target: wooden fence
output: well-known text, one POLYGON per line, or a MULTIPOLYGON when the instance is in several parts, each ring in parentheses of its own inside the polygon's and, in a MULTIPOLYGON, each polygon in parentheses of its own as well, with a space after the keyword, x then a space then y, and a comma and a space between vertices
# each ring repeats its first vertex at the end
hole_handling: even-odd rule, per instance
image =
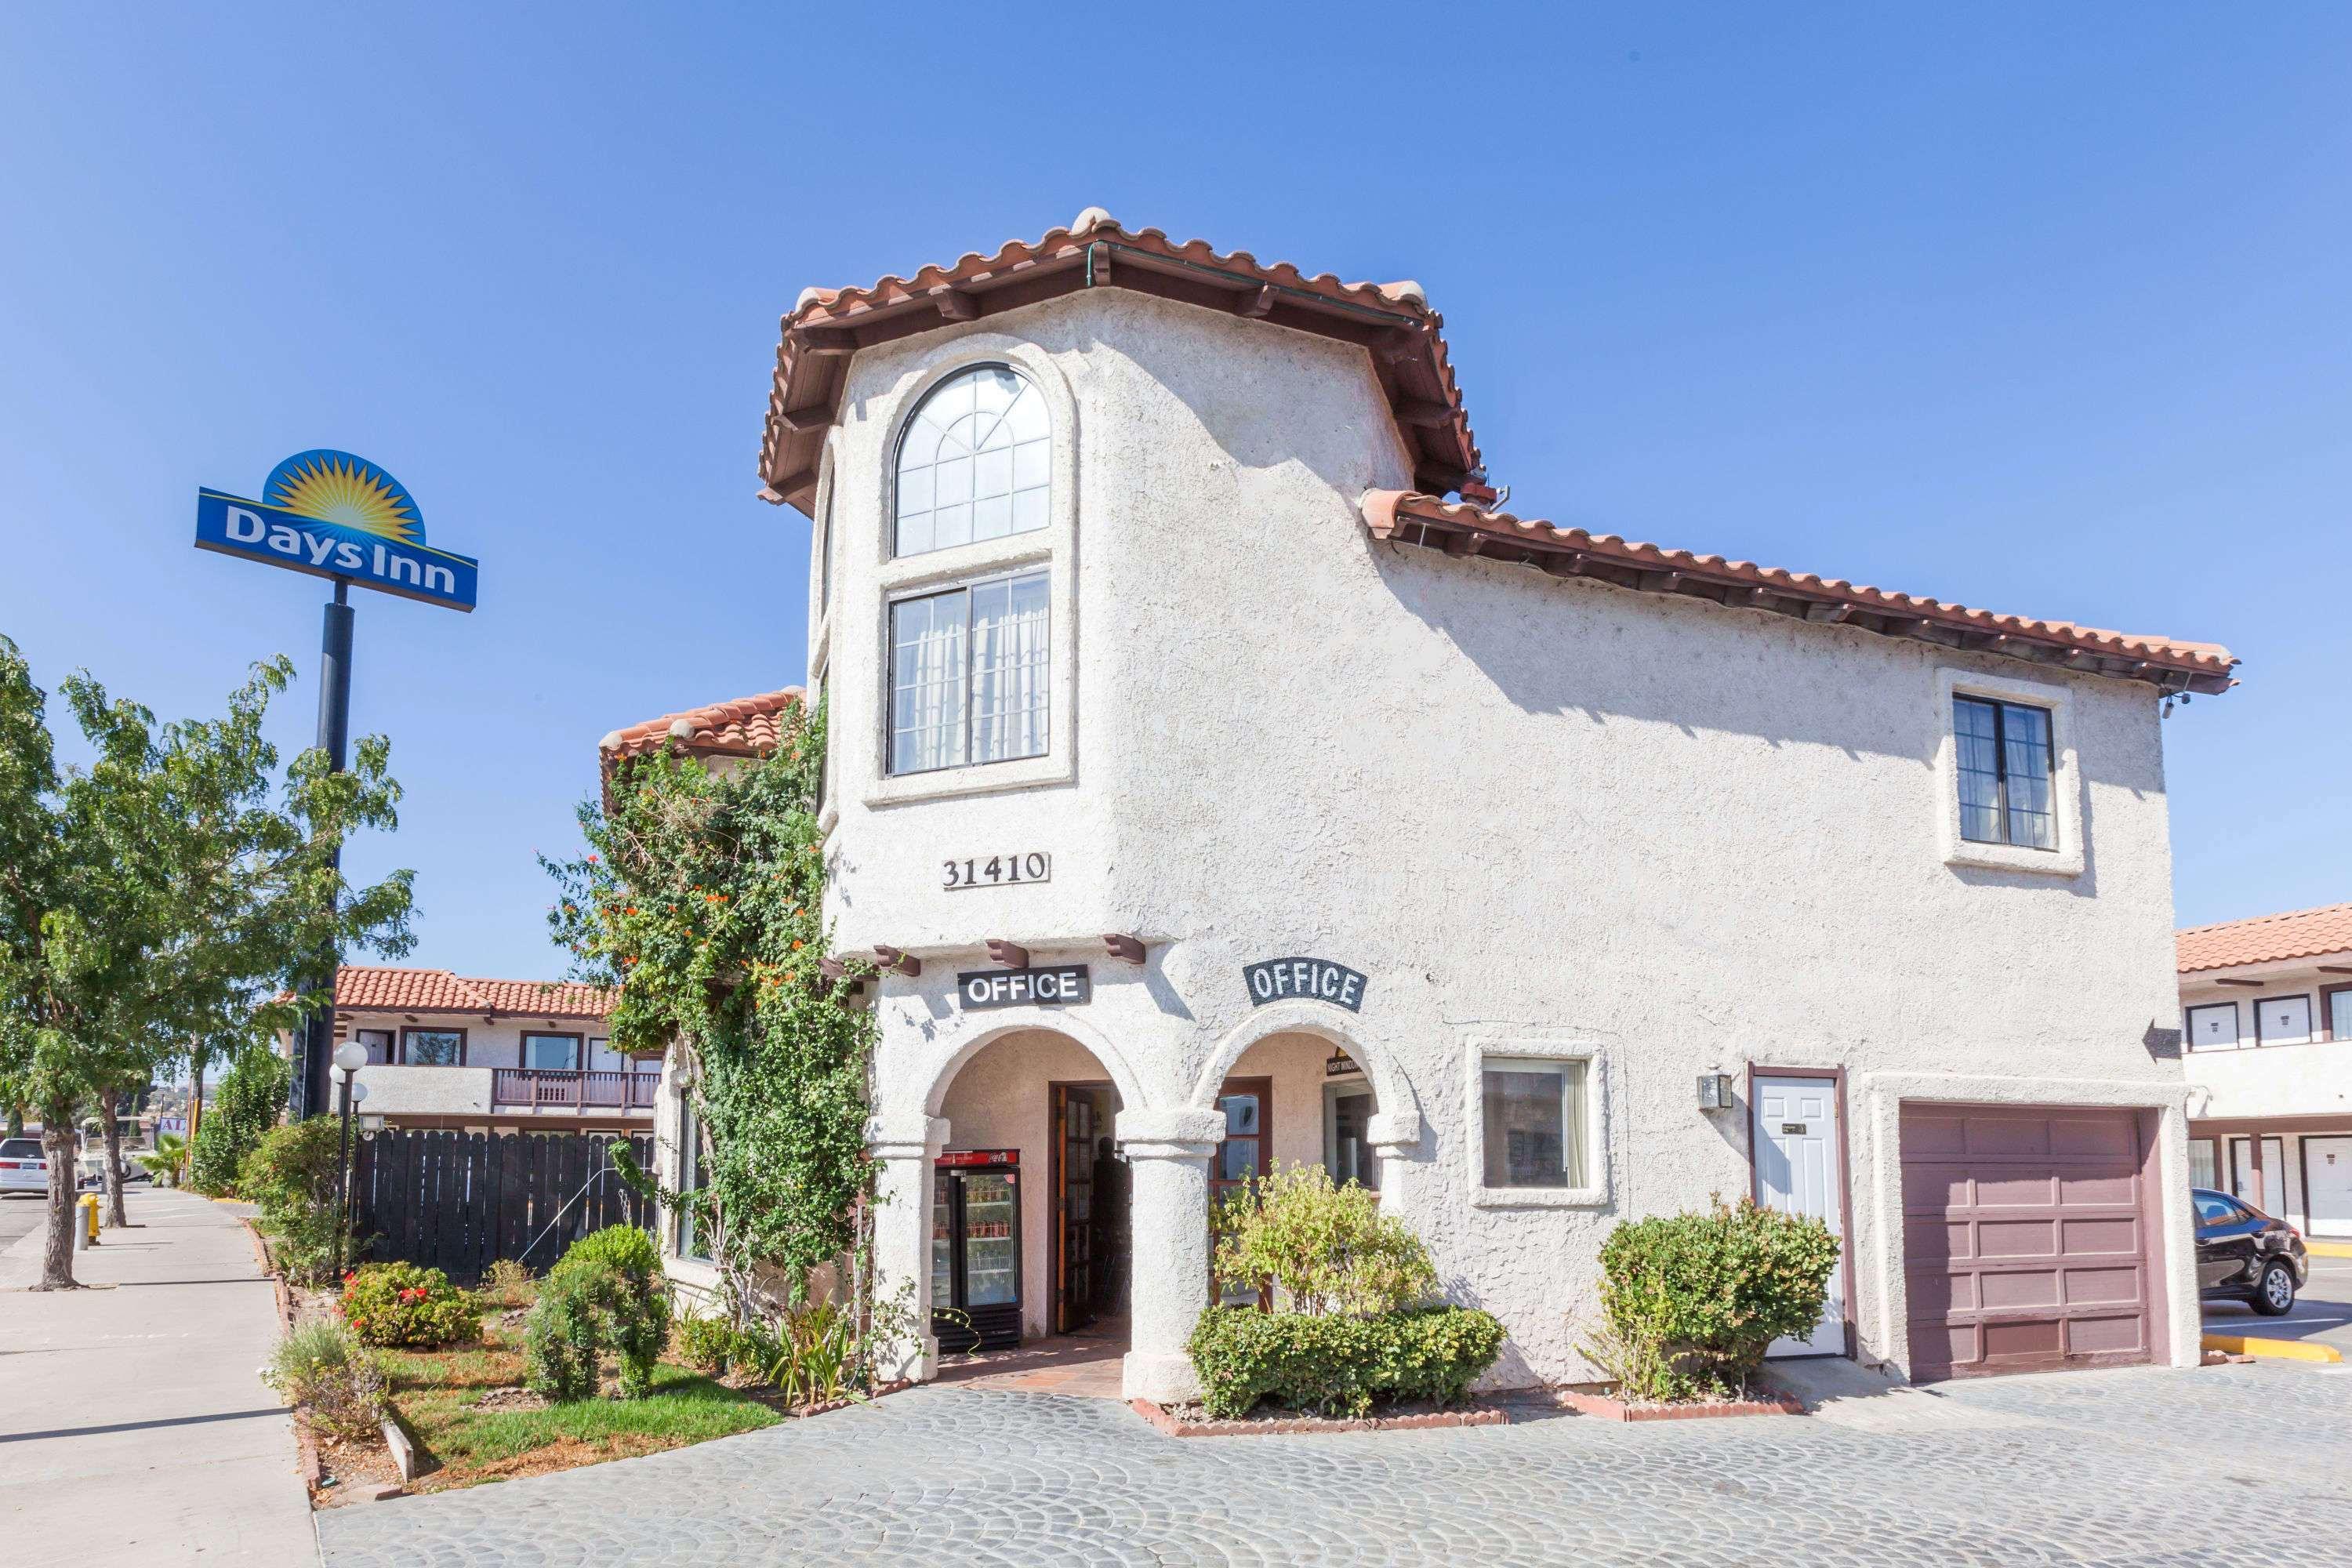
MULTIPOLYGON (((373 1244, 366 1256, 379 1261, 406 1261, 444 1269, 455 1281, 474 1282, 498 1259, 512 1258, 539 1272, 553 1265, 572 1242, 595 1229, 622 1222, 656 1229, 658 1210, 623 1183, 607 1152, 611 1135, 386 1131, 365 1133, 357 1140, 352 1175, 355 1236, 373 1244)), ((652 1169, 652 1139, 640 1134, 628 1140, 641 1169, 652 1169)))

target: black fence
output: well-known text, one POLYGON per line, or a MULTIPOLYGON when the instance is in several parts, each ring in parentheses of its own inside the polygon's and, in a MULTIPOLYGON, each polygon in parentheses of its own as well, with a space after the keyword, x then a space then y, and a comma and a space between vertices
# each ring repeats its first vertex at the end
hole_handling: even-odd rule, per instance
MULTIPOLYGON (((492 1134, 435 1131, 379 1131, 358 1138, 352 1175, 355 1236, 373 1239, 368 1256, 378 1261, 405 1261, 440 1268, 460 1283, 477 1281, 496 1259, 513 1258, 538 1272, 552 1266, 573 1240, 611 1224, 630 1223, 655 1229, 657 1208, 624 1184, 610 1160, 611 1135, 514 1133, 492 1134)), ((641 1169, 652 1169, 652 1139, 642 1135, 628 1139, 641 1169)))

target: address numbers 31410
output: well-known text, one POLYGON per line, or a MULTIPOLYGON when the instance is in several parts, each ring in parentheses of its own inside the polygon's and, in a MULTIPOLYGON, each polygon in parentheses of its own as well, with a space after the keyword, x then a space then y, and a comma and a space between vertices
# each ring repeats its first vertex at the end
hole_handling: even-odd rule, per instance
POLYGON ((1050 880, 1051 858, 1047 853, 1032 851, 945 860, 943 864, 942 888, 946 890, 962 890, 976 888, 995 888, 1050 880))

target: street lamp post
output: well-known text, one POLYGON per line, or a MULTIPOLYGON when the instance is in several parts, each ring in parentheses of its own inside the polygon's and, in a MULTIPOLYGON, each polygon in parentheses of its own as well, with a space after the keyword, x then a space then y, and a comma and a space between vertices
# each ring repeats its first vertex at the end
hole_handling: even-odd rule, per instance
POLYGON ((354 1040, 349 1041, 336 1050, 333 1057, 334 1074, 341 1088, 339 1173, 339 1215, 334 1245, 334 1274, 339 1277, 342 1271, 345 1235, 349 1226, 351 1152, 351 1124, 354 1074, 368 1062, 367 1047, 354 1040))

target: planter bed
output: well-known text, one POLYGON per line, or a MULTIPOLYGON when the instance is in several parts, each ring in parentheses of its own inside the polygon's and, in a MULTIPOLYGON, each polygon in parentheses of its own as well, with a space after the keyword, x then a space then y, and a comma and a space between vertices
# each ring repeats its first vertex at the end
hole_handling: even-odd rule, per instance
POLYGON ((1424 1405, 1403 1406, 1363 1418, 1327 1417, 1290 1410, 1269 1410, 1239 1419, 1207 1417, 1198 1405, 1165 1406, 1145 1399, 1129 1401, 1132 1409, 1165 1435, 1175 1436, 1234 1436, 1394 1431, 1508 1425, 1512 1418, 1508 1411, 1497 1405, 1476 1401, 1466 1406, 1439 1408, 1424 1405))
POLYGON ((1623 1422, 1678 1420, 1752 1415, 1804 1414, 1802 1405, 1792 1397, 1769 1394, 1740 1400, 1699 1400, 1668 1403, 1627 1402, 1609 1394, 1556 1388, 1542 1392, 1552 1401, 1580 1415, 1623 1422))

